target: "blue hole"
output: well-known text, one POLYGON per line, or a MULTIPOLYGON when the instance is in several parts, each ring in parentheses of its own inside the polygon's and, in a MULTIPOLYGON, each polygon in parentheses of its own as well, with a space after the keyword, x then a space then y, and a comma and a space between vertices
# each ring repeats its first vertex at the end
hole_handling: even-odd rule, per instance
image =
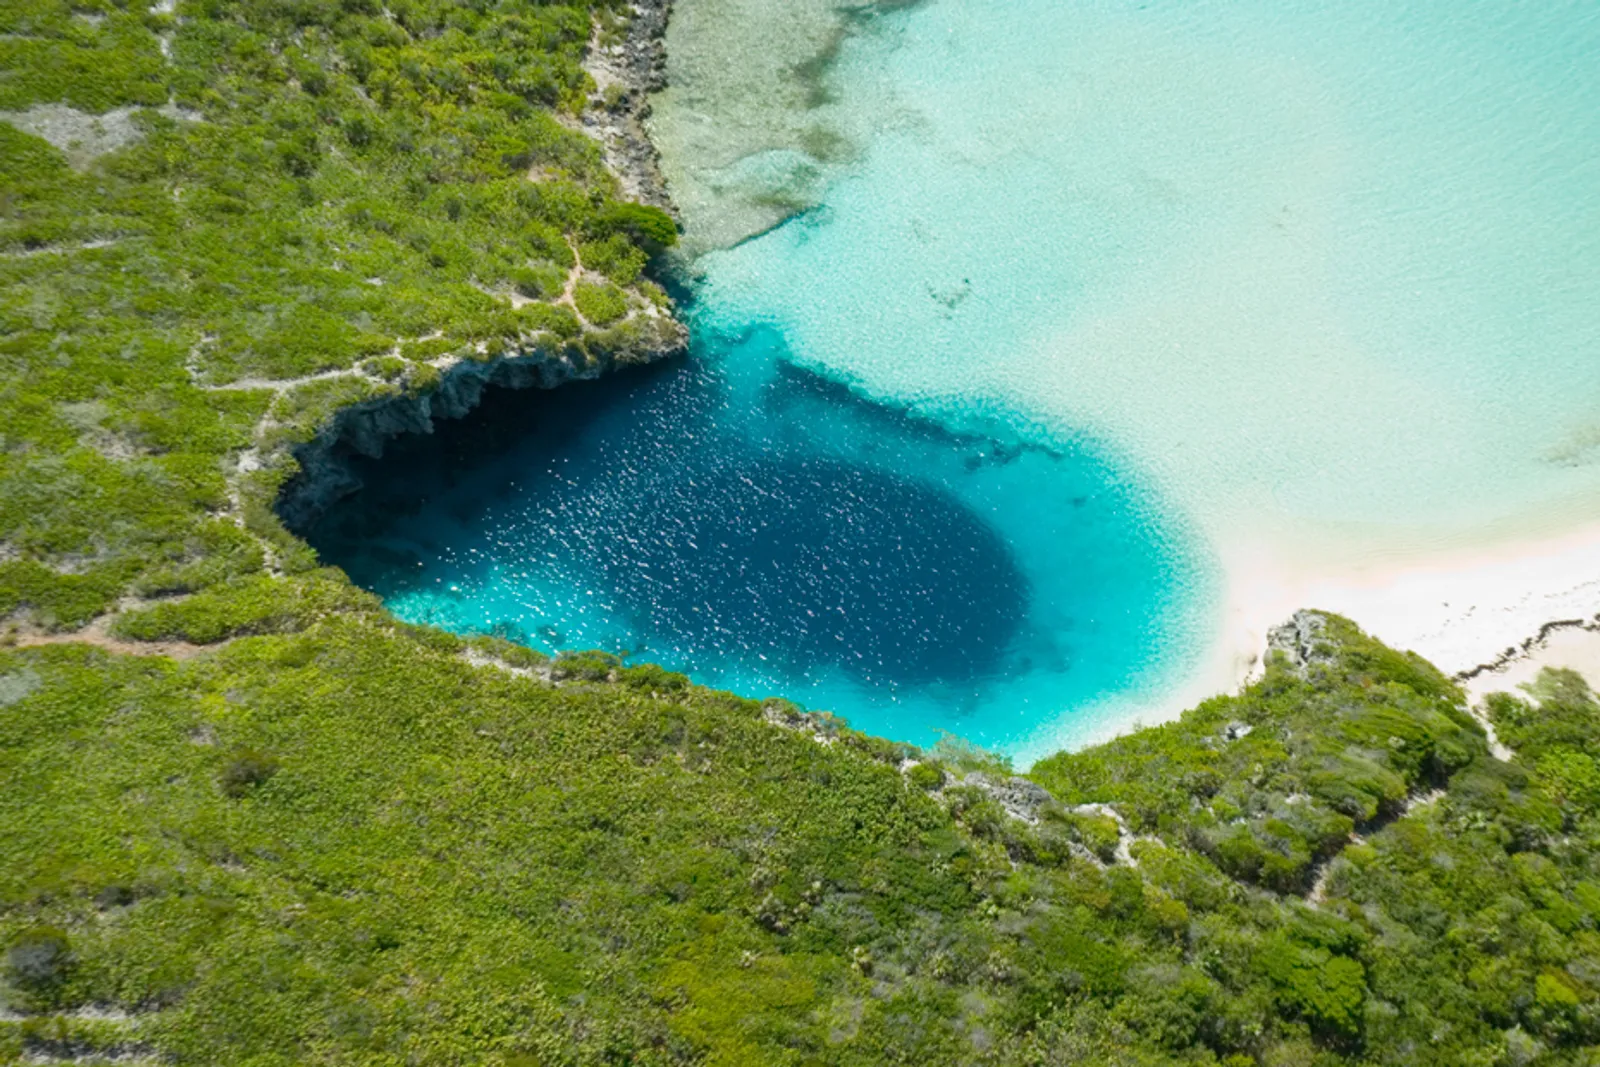
POLYGON ((596 647, 655 662, 752 696, 781 695, 899 739, 928 744, 945 730, 1015 751, 1038 731, 1149 675, 1162 659, 1183 560, 1124 475, 1082 442, 1044 448, 1000 435, 953 432, 933 422, 860 399, 841 386, 793 366, 775 329, 754 326, 735 336, 697 336, 691 359, 543 391, 491 391, 468 417, 438 424, 434 433, 393 440, 381 460, 349 457, 365 488, 328 511, 307 535, 322 557, 381 595, 401 617, 466 633, 496 633, 547 651, 596 647))

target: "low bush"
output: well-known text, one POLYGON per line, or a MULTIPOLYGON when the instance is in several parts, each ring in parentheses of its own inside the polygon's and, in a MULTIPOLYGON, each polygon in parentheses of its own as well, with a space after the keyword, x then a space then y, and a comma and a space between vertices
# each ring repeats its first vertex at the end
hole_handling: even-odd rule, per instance
POLYGON ((4 974, 7 981, 36 1000, 47 1000, 68 978, 76 962, 69 937, 62 930, 48 926, 36 926, 25 930, 12 939, 4 954, 4 974))
POLYGON ((279 761, 274 757, 255 749, 246 748, 234 751, 218 776, 223 793, 232 798, 243 797, 272 778, 279 771, 279 761))
POLYGON ((609 680, 621 667, 621 659, 613 654, 597 651, 562 652, 551 662, 551 677, 556 680, 572 680, 597 682, 609 680))
POLYGON ((627 300, 621 289, 610 283, 579 282, 575 285, 573 297, 578 311, 591 325, 602 326, 615 322, 627 314, 628 309, 627 300))

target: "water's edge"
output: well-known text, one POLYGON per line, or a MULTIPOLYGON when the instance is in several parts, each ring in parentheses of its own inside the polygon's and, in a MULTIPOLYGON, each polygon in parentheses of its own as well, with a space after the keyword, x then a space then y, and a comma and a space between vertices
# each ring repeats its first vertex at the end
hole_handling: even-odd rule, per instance
POLYGON ((603 25, 597 20, 583 65, 595 82, 596 90, 580 120, 582 129, 602 145, 606 163, 627 197, 677 214, 661 170, 659 152, 645 125, 652 112, 651 98, 667 86, 666 34, 673 0, 637 0, 631 6, 632 15, 621 43, 606 45, 603 25))
MULTIPOLYGON (((362 460, 382 458, 386 442, 405 436, 434 434, 436 419, 460 420, 478 409, 491 385, 512 390, 557 388, 568 383, 602 378, 626 366, 656 362, 688 353, 687 313, 682 305, 671 320, 681 331, 674 344, 591 357, 579 349, 510 353, 485 359, 467 359, 443 368, 439 382, 430 391, 373 398, 338 410, 311 441, 291 449, 300 472, 283 486, 275 507, 280 518, 294 534, 305 538, 332 506, 363 489, 362 460)), ((601 141, 607 163, 628 195, 671 209, 654 148, 644 131, 652 94, 663 86, 664 66, 661 42, 672 0, 651 0, 632 21, 624 43, 603 47, 598 26, 586 65, 596 79, 598 103, 584 116, 583 128, 601 141)), ((681 263, 663 258, 649 268, 658 281, 681 289, 681 263)), ((853 394, 853 399, 876 408, 884 405, 836 382, 853 394)), ((901 414, 921 421, 910 409, 901 414)))
POLYGON ((340 408, 312 440, 290 450, 300 469, 281 489, 274 509, 287 528, 300 536, 334 503, 358 491, 363 484, 350 468, 350 455, 381 458, 386 440, 407 434, 432 434, 435 418, 458 419, 475 410, 488 386, 515 389, 553 389, 570 382, 596 379, 617 369, 662 361, 682 355, 687 348, 687 332, 679 324, 676 343, 591 356, 572 349, 499 355, 482 360, 463 359, 442 372, 437 385, 427 391, 380 397, 340 408))
MULTIPOLYGON (((311 442, 292 449, 301 472, 284 487, 276 507, 286 526, 302 535, 333 504, 362 488, 351 462, 356 456, 380 457, 386 441, 407 434, 432 434, 435 419, 460 419, 477 409, 488 387, 553 389, 573 381, 598 378, 624 366, 666 359, 687 351, 687 333, 675 344, 591 356, 579 350, 512 353, 483 360, 464 360, 446 369, 439 384, 429 392, 385 397, 357 403, 337 412, 311 442)), ((660 166, 659 154, 647 131, 652 96, 666 85, 664 38, 673 0, 646 0, 638 6, 620 43, 606 44, 597 23, 586 64, 596 83, 595 99, 578 124, 602 145, 608 163, 626 196, 673 210, 660 166)), ((1462 681, 1523 655, 1552 629, 1586 624, 1576 619, 1550 623, 1518 648, 1507 648, 1498 660, 1458 673, 1462 681)), ((650 268, 659 280, 671 281, 672 263, 660 262, 650 268)))
MULTIPOLYGON (((287 528, 301 536, 332 504, 362 488, 347 459, 351 453, 378 459, 386 440, 408 433, 431 434, 435 418, 459 419, 476 408, 486 387, 553 389, 572 381, 594 379, 620 368, 674 358, 687 352, 688 330, 674 313, 662 344, 592 354, 569 347, 462 360, 443 370, 438 382, 427 391, 375 398, 339 409, 311 441, 290 449, 299 471, 281 487, 274 509, 287 528)), ((580 121, 581 128, 601 145, 606 165, 627 197, 676 214, 659 166, 659 154, 644 125, 651 112, 650 98, 666 86, 665 36, 673 0, 636 0, 623 41, 605 47, 601 22, 595 21, 584 65, 597 86, 580 121)), ((670 285, 655 264, 645 272, 670 285)))

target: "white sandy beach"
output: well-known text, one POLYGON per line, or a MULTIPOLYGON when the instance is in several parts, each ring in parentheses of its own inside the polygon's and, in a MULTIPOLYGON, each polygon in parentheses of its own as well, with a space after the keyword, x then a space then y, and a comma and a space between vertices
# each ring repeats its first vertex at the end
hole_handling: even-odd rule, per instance
POLYGON ((1175 718, 1212 696, 1236 692, 1260 676, 1269 631, 1306 607, 1339 613, 1393 647, 1414 651, 1462 682, 1472 704, 1494 691, 1515 691, 1547 666, 1575 668, 1600 690, 1600 525, 1597 521, 1563 534, 1500 539, 1487 545, 1430 551, 1420 545, 1407 552, 1363 552, 1326 545, 1319 561, 1307 560, 1306 542, 1236 540, 1223 562, 1226 575, 1225 607, 1208 652, 1188 675, 1160 692, 1157 704, 1149 703, 1150 692, 1113 697, 1092 716, 1099 726, 1059 738, 1049 728, 1018 754, 1023 765, 1063 747, 1080 748, 1175 718))
POLYGON ((1391 560, 1352 562, 1317 573, 1274 560, 1271 550, 1260 546, 1224 561, 1229 577, 1227 618, 1213 677, 1231 669, 1236 684, 1255 670, 1269 630, 1303 606, 1341 613, 1392 646, 1417 652, 1451 675, 1462 676, 1529 660, 1530 654, 1554 648, 1592 669, 1600 669, 1600 647, 1585 661, 1584 637, 1539 639, 1551 624, 1564 624, 1581 635, 1581 625, 1600 626, 1600 523, 1590 523, 1565 534, 1503 541, 1488 547, 1449 549, 1391 560))

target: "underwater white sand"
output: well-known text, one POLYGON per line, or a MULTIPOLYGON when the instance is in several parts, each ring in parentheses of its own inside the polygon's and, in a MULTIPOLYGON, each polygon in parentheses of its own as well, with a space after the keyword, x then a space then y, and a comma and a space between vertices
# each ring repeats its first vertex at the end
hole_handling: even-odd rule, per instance
POLYGON ((1527 638, 1543 619, 1600 613, 1600 7, 1587 3, 1087 3, 931 1, 908 9, 829 23, 826 8, 748 0, 678 0, 674 34, 693 36, 692 61, 673 58, 675 87, 658 102, 656 130, 692 236, 713 247, 760 229, 768 186, 734 179, 786 159, 790 194, 820 206, 775 231, 701 258, 702 302, 779 324, 798 360, 875 396, 956 421, 1003 421, 1014 432, 1066 439, 1088 434, 1118 455, 1218 563, 1223 577, 1202 664, 1123 717, 1158 718, 1241 677, 1270 625, 1298 605, 1340 609, 1377 634, 1461 670, 1527 638), (816 93, 817 64, 792 74, 806 58, 837 54, 816 93), (749 32, 777 10, 787 11, 784 33, 749 32), (808 136, 830 150, 796 163, 808 136))

